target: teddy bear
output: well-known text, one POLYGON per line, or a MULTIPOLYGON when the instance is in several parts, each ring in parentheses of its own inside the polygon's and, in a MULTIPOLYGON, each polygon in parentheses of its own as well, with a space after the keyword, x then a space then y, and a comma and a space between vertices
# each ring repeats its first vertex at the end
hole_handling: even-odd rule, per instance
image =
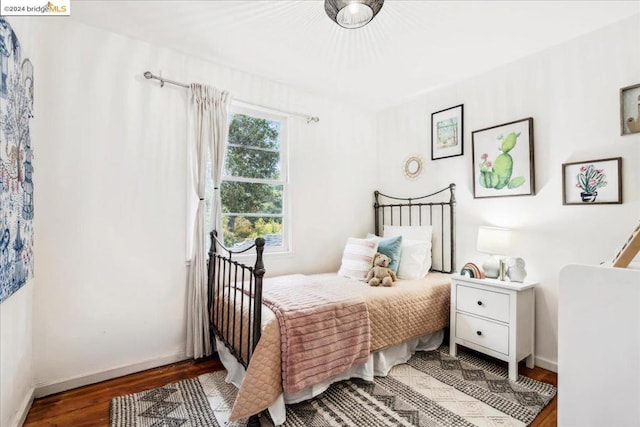
POLYGON ((373 267, 369 271, 364 281, 371 286, 378 286, 380 285, 389 287, 393 285, 393 281, 398 280, 396 275, 391 269, 387 268, 391 261, 389 257, 380 253, 376 253, 373 263, 373 267))

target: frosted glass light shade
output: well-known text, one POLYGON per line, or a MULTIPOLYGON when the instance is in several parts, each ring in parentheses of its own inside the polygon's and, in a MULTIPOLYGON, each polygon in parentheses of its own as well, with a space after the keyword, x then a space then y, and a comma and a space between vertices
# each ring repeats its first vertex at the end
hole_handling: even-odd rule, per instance
POLYGON ((344 28, 352 29, 359 28, 367 24, 375 17, 382 7, 384 0, 325 0, 325 11, 330 18, 339 25, 344 28))
POLYGON ((503 228, 489 227, 479 227, 477 242, 477 250, 480 252, 493 255, 504 255, 508 254, 509 249, 511 242, 511 231, 503 228))

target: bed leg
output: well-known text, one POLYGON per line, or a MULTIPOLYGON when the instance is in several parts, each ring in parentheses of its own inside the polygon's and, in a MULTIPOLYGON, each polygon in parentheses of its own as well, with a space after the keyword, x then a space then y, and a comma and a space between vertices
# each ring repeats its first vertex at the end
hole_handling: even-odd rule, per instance
POLYGON ((260 427, 260 423, 258 415, 254 415, 249 418, 247 423, 247 427, 260 427))
POLYGON ((249 418, 247 423, 247 427, 270 427, 275 426, 268 415, 264 416, 263 415, 264 411, 262 412, 254 415, 249 418))

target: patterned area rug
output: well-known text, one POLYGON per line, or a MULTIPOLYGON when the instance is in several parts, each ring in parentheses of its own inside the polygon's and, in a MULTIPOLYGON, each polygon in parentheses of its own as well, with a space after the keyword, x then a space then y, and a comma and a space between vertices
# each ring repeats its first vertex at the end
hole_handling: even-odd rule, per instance
POLYGON ((215 416, 199 379, 195 378, 169 384, 159 388, 139 393, 114 398, 111 402, 110 413, 110 427, 117 427, 202 427, 219 426, 215 416))
MULTIPOLYGON (((405 364, 394 367, 387 377, 376 377, 374 382, 351 380, 334 384, 321 395, 309 401, 287 406, 287 426, 295 427, 320 426, 527 426, 557 393, 554 386, 520 376, 517 382, 509 381, 506 369, 465 353, 460 353, 458 358, 449 357, 447 346, 435 351, 417 353, 405 364)), ((246 426, 243 422, 227 422, 237 389, 224 381, 226 371, 219 371, 145 392, 113 399, 111 406, 111 427, 174 426, 246 426)), ((269 425, 265 416, 261 418, 261 425, 269 425)))

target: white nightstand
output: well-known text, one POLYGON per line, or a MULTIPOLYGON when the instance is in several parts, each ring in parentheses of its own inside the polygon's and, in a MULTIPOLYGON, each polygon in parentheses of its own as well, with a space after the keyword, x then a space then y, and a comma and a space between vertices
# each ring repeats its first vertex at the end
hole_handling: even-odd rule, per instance
POLYGON ((518 362, 525 358, 527 367, 534 368, 535 283, 520 283, 490 279, 475 279, 453 274, 451 290, 450 333, 450 355, 456 356, 458 343, 459 344, 509 363, 509 379, 515 381, 518 377, 518 362))

